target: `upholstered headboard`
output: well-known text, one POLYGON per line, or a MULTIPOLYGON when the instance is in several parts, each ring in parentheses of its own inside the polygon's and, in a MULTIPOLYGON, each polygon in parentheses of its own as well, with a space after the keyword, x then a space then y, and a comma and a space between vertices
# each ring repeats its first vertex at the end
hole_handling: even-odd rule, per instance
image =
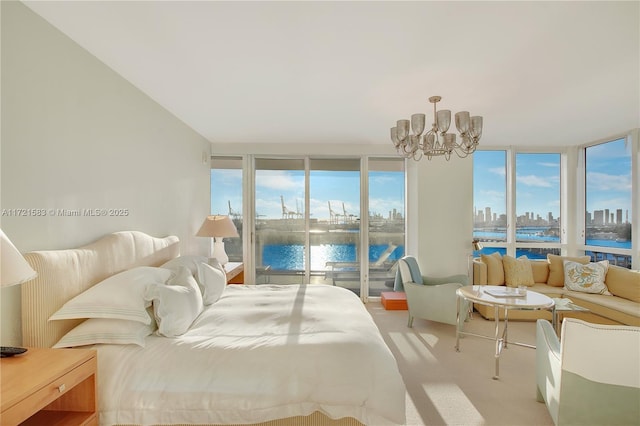
POLYGON ((23 345, 30 347, 50 347, 83 320, 65 320, 47 321, 50 316, 69 300, 107 277, 136 266, 158 266, 179 255, 179 239, 175 236, 156 238, 137 231, 124 231, 110 234, 91 244, 74 249, 29 252, 23 256, 38 273, 37 278, 22 285, 22 323, 23 345))

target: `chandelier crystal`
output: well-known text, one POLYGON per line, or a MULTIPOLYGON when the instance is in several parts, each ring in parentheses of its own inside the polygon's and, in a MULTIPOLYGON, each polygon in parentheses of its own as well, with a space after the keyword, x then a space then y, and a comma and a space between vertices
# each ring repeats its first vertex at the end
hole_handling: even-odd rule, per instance
POLYGON ((431 129, 424 133, 426 114, 413 114, 410 120, 398 120, 396 127, 391 128, 391 139, 398 153, 404 157, 419 160, 424 156, 430 159, 436 156, 444 156, 448 161, 453 151, 461 159, 473 153, 477 147, 482 134, 483 120, 482 116, 470 116, 469 111, 462 111, 455 114, 455 123, 460 136, 461 143, 456 143, 456 134, 448 132, 451 121, 451 110, 436 111, 436 104, 441 100, 441 96, 431 96, 428 101, 433 104, 434 117, 431 129))

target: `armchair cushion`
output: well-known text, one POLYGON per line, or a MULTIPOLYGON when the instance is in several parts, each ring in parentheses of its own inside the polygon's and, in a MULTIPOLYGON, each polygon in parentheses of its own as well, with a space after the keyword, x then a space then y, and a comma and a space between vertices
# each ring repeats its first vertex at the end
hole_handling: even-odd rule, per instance
MULTIPOLYGON (((457 321, 457 297, 456 290, 461 287, 467 285, 468 279, 467 275, 461 274, 443 277, 431 277, 422 275, 415 257, 411 256, 404 256, 398 263, 396 282, 400 281, 406 294, 409 314, 409 326, 411 326, 414 317, 456 325, 457 321)), ((468 305, 464 302, 460 308, 461 322, 467 319, 468 305)))
POLYGON ((573 318, 565 318, 562 327, 562 339, 561 343, 547 320, 537 320, 536 351, 536 376, 538 401, 545 401, 555 425, 618 425, 637 424, 640 417, 640 327, 592 324, 573 318))

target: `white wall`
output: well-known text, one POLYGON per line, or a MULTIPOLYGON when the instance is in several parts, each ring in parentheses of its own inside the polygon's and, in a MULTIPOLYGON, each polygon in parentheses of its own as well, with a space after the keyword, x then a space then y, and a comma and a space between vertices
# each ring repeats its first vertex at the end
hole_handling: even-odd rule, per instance
MULTIPOLYGON (((122 230, 140 230, 155 236, 176 235, 181 239, 181 253, 207 254, 208 242, 194 236, 203 219, 209 212, 209 143, 202 137, 19 2, 1 2, 1 124, 1 226, 20 251, 69 248, 88 243, 107 233, 122 230), (50 209, 128 209, 126 216, 66 217, 51 214, 50 209), (45 209, 45 216, 13 216, 10 209, 45 209)), ((20 290, 17 286, 1 290, 1 339, 3 345, 20 344, 20 290)))
POLYGON ((473 165, 472 158, 460 159, 454 155, 448 162, 443 158, 434 158, 430 161, 423 157, 417 165, 417 181, 409 184, 417 185, 418 197, 417 204, 418 218, 412 225, 416 227, 418 259, 422 273, 431 276, 441 276, 468 273, 468 256, 473 252, 471 247, 473 228, 472 214, 473 210, 473 165))

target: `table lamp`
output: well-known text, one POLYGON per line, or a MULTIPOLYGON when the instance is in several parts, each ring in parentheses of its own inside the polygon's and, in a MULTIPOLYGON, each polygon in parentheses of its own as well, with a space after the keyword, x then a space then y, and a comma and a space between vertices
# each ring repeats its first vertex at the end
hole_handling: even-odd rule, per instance
POLYGON ((239 236, 236 228, 229 216, 219 215, 211 215, 206 217, 196 236, 205 237, 210 237, 214 238, 213 247, 211 257, 216 258, 221 265, 225 265, 229 260, 225 250, 223 238, 228 237, 237 237, 239 236))
MULTIPOLYGON (((20 284, 35 278, 37 274, 28 263, 2 230, 0 228, 0 287, 6 287, 20 284)), ((2 346, 0 352, 0 357, 6 357, 26 352, 26 348, 12 347, 8 347, 2 346)))

